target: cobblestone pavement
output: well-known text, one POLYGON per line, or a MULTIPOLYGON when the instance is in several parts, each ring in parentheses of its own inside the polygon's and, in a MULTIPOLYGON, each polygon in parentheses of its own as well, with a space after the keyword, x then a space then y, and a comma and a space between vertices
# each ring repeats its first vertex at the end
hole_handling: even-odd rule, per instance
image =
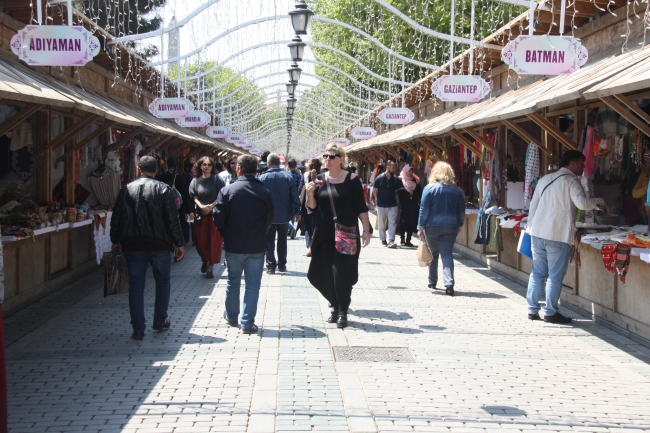
MULTIPOLYGON (((306 281, 307 260, 301 238, 289 242, 289 273, 264 277, 257 319, 262 333, 247 337, 222 321, 226 269, 217 265, 214 281, 199 276, 200 261, 194 251, 172 268, 171 329, 161 333, 149 330, 142 342, 131 341, 126 295, 102 298, 101 270, 7 318, 10 432, 115 432, 130 433, 339 431, 344 432, 523 432, 542 431, 627 432, 650 430, 650 349, 568 310, 576 322, 570 327, 526 320, 524 287, 456 255, 457 296, 453 298, 427 288, 426 269, 418 267, 414 249, 387 250, 376 239, 361 253, 360 280, 353 292, 352 326, 342 331, 323 321, 328 315, 327 304, 306 281), (398 362, 350 362, 334 360, 333 347, 389 347, 409 350, 398 362)), ((146 295, 147 317, 151 318, 153 306, 153 278, 149 277, 146 295)))

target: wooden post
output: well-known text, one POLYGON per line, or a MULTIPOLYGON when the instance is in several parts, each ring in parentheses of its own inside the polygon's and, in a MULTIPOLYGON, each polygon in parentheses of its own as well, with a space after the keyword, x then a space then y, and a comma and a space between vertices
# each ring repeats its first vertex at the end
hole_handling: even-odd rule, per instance
POLYGON ((506 129, 504 125, 499 125, 498 128, 497 136, 499 147, 499 155, 503 164, 500 171, 497 175, 501 177, 502 183, 502 187, 499 191, 499 203, 503 206, 507 206, 506 199, 507 183, 507 179, 503 181, 504 178, 503 173, 507 168, 506 137, 506 129))
POLYGON ((34 181, 34 197, 37 202, 42 203, 52 200, 52 156, 51 149, 48 149, 48 145, 51 140, 51 110, 48 106, 47 110, 35 113, 33 117, 33 127, 34 149, 33 163, 34 181), (39 154, 42 149, 46 151, 39 154))
MULTIPOLYGON (((71 139, 64 143, 65 148, 64 163, 64 176, 63 180, 64 184, 64 199, 67 203, 72 204, 74 203, 75 173, 75 161, 74 154, 75 156, 74 148, 77 141, 75 134, 71 139)), ((72 119, 66 117, 65 122, 66 129, 71 128, 74 124, 72 119)))

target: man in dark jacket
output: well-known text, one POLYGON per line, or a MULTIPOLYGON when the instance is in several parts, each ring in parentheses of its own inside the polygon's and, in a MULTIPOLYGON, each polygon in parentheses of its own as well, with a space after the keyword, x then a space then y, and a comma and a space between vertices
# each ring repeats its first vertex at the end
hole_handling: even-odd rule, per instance
POLYGON ((238 158, 237 180, 220 191, 214 213, 215 224, 225 240, 224 247, 228 272, 224 318, 232 326, 239 326, 237 321, 240 311, 240 290, 242 273, 244 274, 246 287, 243 304, 243 313, 241 319, 241 327, 244 334, 255 334, 259 328, 254 324, 264 265, 264 256, 266 249, 266 235, 273 221, 274 207, 270 193, 256 177, 258 162, 256 158, 250 155, 245 155, 238 158))
POLYGON ((114 207, 111 221, 110 234, 114 252, 123 251, 129 274, 130 289, 129 294, 129 305, 133 332, 132 339, 142 340, 146 329, 144 307, 144 291, 147 267, 151 264, 156 284, 153 330, 163 331, 171 326, 167 317, 170 295, 170 281, 171 251, 175 252, 176 259, 180 261, 184 255, 184 239, 173 194, 169 186, 155 179, 158 166, 156 158, 145 156, 140 159, 137 170, 138 178, 121 189, 114 207))
POLYGON ((270 192, 272 197, 275 213, 272 226, 267 235, 267 252, 266 259, 267 273, 274 274, 277 267, 281 273, 286 271, 287 255, 287 235, 289 223, 294 217, 297 223, 300 219, 300 202, 298 192, 292 176, 288 173, 280 169, 280 156, 272 152, 267 158, 269 169, 259 179, 270 192), (276 263, 275 252, 275 242, 276 232, 278 236, 277 245, 278 258, 276 263))

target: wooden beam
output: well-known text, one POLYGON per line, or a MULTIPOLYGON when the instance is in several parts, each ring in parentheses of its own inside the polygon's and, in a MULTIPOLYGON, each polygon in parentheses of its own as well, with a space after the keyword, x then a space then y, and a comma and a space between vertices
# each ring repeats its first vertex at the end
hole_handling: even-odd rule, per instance
POLYGON ((399 153, 394 150, 390 145, 386 145, 379 148, 385 151, 396 159, 396 160, 399 159, 399 153))
POLYGON ((77 135, 89 126, 97 121, 101 116, 94 114, 91 113, 87 114, 69 127, 50 142, 46 148, 51 149, 54 151, 71 140, 77 135))
POLYGON ((207 144, 203 144, 205 145, 200 145, 188 154, 187 158, 188 160, 198 155, 199 153, 204 151, 206 147, 211 146, 207 144))
MULTIPOLYGON (((566 147, 572 150, 577 150, 577 144, 570 139, 550 122, 547 118, 537 113, 532 113, 527 115, 528 119, 529 118, 543 129, 550 135, 566 147)), ((539 147, 543 150, 545 148, 539 147)))
POLYGON ((428 149, 440 159, 444 159, 442 153, 437 147, 430 143, 425 139, 418 139, 419 144, 420 143, 428 149))
POLYGON ((480 156, 482 152, 475 147, 474 143, 473 143, 464 136, 460 131, 454 130, 453 129, 449 131, 449 134, 453 137, 460 143, 469 148, 470 150, 480 156))
POLYGON ((143 147, 143 152, 144 154, 148 154, 153 151, 155 150, 155 149, 159 144, 162 139, 170 136, 163 134, 156 134, 151 138, 147 141, 143 147))
POLYGON ((470 128, 465 128, 463 131, 468 134, 477 141, 483 146, 489 149, 490 151, 495 152, 495 147, 490 144, 487 140, 478 133, 472 129, 470 128))
POLYGON ((169 156, 178 156, 189 147, 189 144, 185 143, 182 143, 178 148, 174 150, 169 152, 169 156))
POLYGON ((135 127, 131 131, 124 133, 124 135, 114 143, 108 146, 104 151, 104 156, 106 156, 110 151, 117 150, 139 134, 144 131, 144 127, 135 127))
MULTIPOLYGON (((635 124, 626 116, 620 113, 627 120, 635 125, 639 123, 645 126, 643 128, 636 126, 641 130, 650 138, 650 134, 645 131, 649 130, 648 125, 650 125, 650 116, 638 107, 632 100, 625 96, 621 94, 617 95, 614 95, 615 98, 626 106, 634 113, 642 119, 643 123, 635 119, 635 124)), ((628 116, 633 117, 632 114, 628 116)))
POLYGON ((22 108, 0 124, 0 136, 4 135, 8 132, 15 128, 39 110, 45 106, 41 104, 30 104, 22 108))
POLYGON ((525 142, 530 143, 532 142, 544 152, 552 156, 552 152, 544 146, 542 145, 541 141, 537 139, 531 135, 517 124, 509 120, 502 120, 501 122, 506 126, 513 132, 525 141, 525 142))
POLYGON ((155 152, 160 153, 170 145, 173 144, 174 140, 173 139, 177 137, 171 136, 163 136, 156 142, 154 147, 152 147, 151 152, 155 152))
POLYGON ((110 128, 118 122, 112 121, 108 121, 98 127, 99 128, 75 144, 73 151, 78 151, 100 136, 110 128))
POLYGON ((400 144, 404 145, 405 149, 406 147, 407 152, 413 155, 419 155, 420 153, 417 148, 418 147, 413 147, 410 143, 406 142, 401 142, 400 144))

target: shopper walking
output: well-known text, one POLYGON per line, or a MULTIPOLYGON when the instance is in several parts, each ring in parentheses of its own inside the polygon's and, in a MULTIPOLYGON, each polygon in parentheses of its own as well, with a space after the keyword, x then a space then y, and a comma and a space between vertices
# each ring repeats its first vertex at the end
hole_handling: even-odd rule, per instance
POLYGON ((160 331, 169 328, 168 311, 170 296, 170 284, 171 250, 179 262, 184 256, 184 240, 172 191, 168 185, 155 179, 158 166, 156 159, 150 156, 142 156, 139 161, 137 169, 138 178, 121 189, 113 209, 110 231, 113 252, 123 251, 129 275, 129 307, 133 330, 132 339, 143 340, 146 325, 144 307, 144 290, 148 265, 152 266, 156 286, 155 295, 153 329, 160 331))
POLYGON ((370 224, 361 181, 357 176, 343 169, 345 154, 344 148, 336 144, 330 144, 326 148, 323 158, 328 172, 317 176, 316 181, 310 181, 306 187, 308 208, 318 213, 311 249, 312 257, 308 272, 308 280, 329 302, 332 307, 331 316, 327 319, 327 323, 337 323, 337 327, 342 328, 348 326, 348 309, 350 305, 352 288, 358 279, 358 265, 361 243, 359 239, 358 219, 361 219, 363 227, 362 238, 364 247, 369 244, 371 237, 370 224), (356 230, 356 244, 353 249, 346 249, 335 237, 335 221, 341 225, 356 230), (338 251, 336 246, 343 249, 344 253, 338 251))
POLYGON ((275 274, 276 267, 281 272, 285 272, 287 263, 287 233, 290 219, 300 220, 300 205, 298 193, 292 176, 286 172, 280 169, 280 156, 272 152, 267 158, 268 170, 258 178, 270 192, 273 200, 274 210, 273 224, 267 235, 267 246, 266 265, 268 274, 275 274), (277 235, 277 262, 275 256, 276 244, 276 233, 277 235))
POLYGON ((226 162, 226 169, 219 173, 219 177, 224 185, 228 185, 232 183, 237 180, 238 176, 236 170, 237 172, 237 156, 233 156, 226 162))
MULTIPOLYGON (((304 179, 302 173, 297 169, 298 165, 296 159, 290 158, 287 162, 287 171, 292 177, 298 193, 299 198, 304 187, 304 179)), ((287 234, 291 239, 295 239, 300 221, 302 218, 302 211, 299 219, 295 221, 292 219, 289 224, 289 230, 287 234)))
POLYGON ((224 318, 230 326, 238 326, 238 317, 240 313, 240 290, 242 273, 245 279, 245 291, 241 321, 241 327, 244 334, 257 333, 258 327, 254 324, 264 266, 264 257, 267 247, 266 236, 273 222, 274 209, 271 194, 256 177, 258 160, 250 155, 239 156, 237 171, 238 178, 235 182, 223 188, 219 196, 214 216, 216 225, 225 238, 225 252, 228 274, 226 288, 226 297, 224 318))
POLYGON ((533 320, 540 320, 539 311, 539 301, 546 278, 546 303, 544 311, 544 322, 569 324, 573 319, 560 314, 558 303, 561 294, 562 282, 567 272, 572 246, 575 242, 575 222, 576 209, 589 210, 601 207, 609 213, 609 208, 602 198, 587 198, 579 178, 583 172, 586 158, 581 152, 570 150, 562 155, 560 168, 557 172, 546 175, 539 180, 531 201, 526 232, 530 234, 533 259, 532 270, 529 279, 527 295, 528 307, 528 319, 533 320))
POLYGON ((222 181, 214 172, 214 159, 204 156, 197 161, 196 175, 189 186, 189 194, 196 206, 193 237, 197 251, 202 260, 201 273, 206 273, 206 278, 214 278, 213 271, 213 266, 221 261, 221 255, 223 240, 216 228, 213 220, 210 216, 216 204, 219 192, 224 186, 222 181))
POLYGON ((167 172, 158 179, 165 183, 177 191, 181 196, 182 202, 178 210, 180 224, 182 229, 184 238, 187 244, 190 240, 190 225, 188 221, 188 214, 191 213, 193 206, 192 201, 189 195, 189 185, 184 176, 178 173, 179 161, 177 157, 172 156, 167 159, 167 172))
POLYGON ((465 195, 455 184, 455 175, 451 166, 444 162, 438 162, 433 168, 429 180, 429 184, 425 186, 422 197, 417 228, 420 240, 426 242, 432 254, 433 259, 429 267, 428 287, 435 289, 438 281, 438 258, 442 255, 443 273, 443 280, 447 295, 453 296, 455 283, 454 274, 454 265, 452 251, 456 238, 462 228, 465 218, 465 195))
POLYGON ((301 193, 300 197, 301 201, 301 219, 303 222, 305 242, 307 250, 306 255, 307 257, 311 257, 311 247, 314 229, 318 217, 318 213, 311 213, 307 211, 306 200, 307 196, 306 187, 308 183, 316 181, 318 173, 320 173, 321 167, 322 167, 321 160, 317 158, 313 158, 308 163, 303 178, 305 187, 301 193))
POLYGON ((372 199, 372 203, 376 205, 378 222, 379 237, 383 245, 389 248, 397 248, 395 241, 398 217, 398 207, 396 195, 399 189, 403 186, 399 178, 394 175, 396 166, 394 161, 387 161, 385 172, 377 176, 373 185, 372 199), (388 231, 388 241, 386 235, 386 231, 388 231))
POLYGON ((407 163, 402 170, 401 177, 404 187, 398 190, 398 197, 401 210, 399 219, 400 243, 402 246, 415 247, 411 242, 412 234, 417 231, 417 227, 422 193, 422 188, 419 183, 419 179, 413 172, 413 168, 407 163))

